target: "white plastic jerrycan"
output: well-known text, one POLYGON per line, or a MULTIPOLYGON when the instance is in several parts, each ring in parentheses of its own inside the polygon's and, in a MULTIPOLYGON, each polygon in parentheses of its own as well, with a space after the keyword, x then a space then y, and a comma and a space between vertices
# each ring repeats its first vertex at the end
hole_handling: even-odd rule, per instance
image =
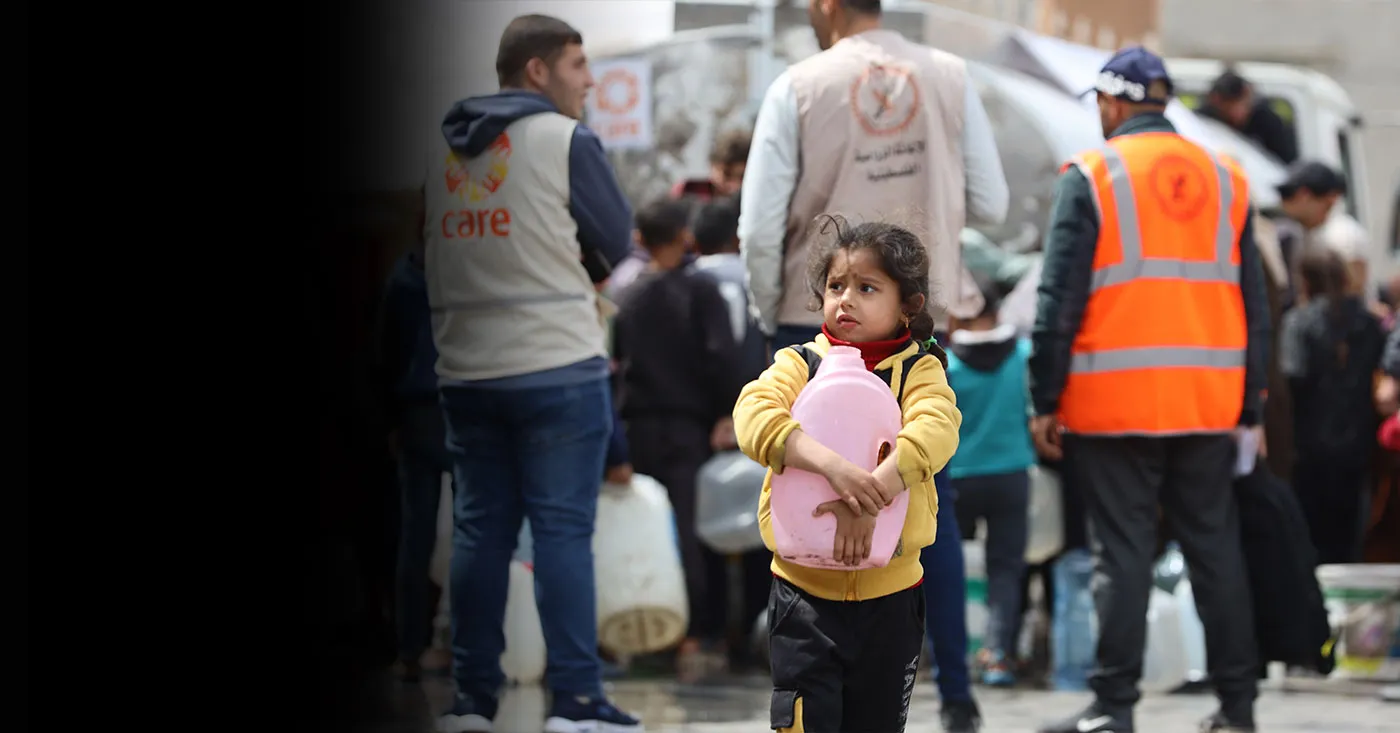
POLYGON ((501 657, 501 665, 508 681, 514 684, 531 685, 542 681, 546 668, 546 647, 536 601, 532 566, 516 560, 510 562, 508 593, 504 629, 506 647, 501 657))
POLYGON ((629 485, 605 484, 599 496, 593 545, 599 646, 614 654, 640 654, 666 650, 683 639, 689 620, 685 580, 677 545, 673 510, 665 488, 650 476, 634 474, 629 485))
MULTIPOLYGON (((858 348, 833 345, 823 359, 815 375, 795 401, 792 412, 804 433, 866 471, 871 471, 894 450, 897 435, 902 426, 901 410, 888 384, 866 369, 858 348)), ((837 521, 834 515, 811 516, 818 505, 839 498, 824 477, 788 466, 783 473, 773 475, 770 503, 777 554, 786 561, 809 567, 848 570, 882 567, 889 563, 901 537, 908 508, 908 491, 900 492, 892 504, 877 516, 870 557, 854 567, 840 564, 832 556, 837 521)))

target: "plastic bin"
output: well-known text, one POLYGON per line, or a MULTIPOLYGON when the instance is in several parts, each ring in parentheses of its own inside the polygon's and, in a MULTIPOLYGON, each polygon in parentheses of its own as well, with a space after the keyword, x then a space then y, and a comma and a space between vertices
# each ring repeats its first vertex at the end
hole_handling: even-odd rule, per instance
POLYGON ((1387 681, 1400 680, 1400 632, 1400 564, 1335 564, 1319 566, 1316 572, 1336 642, 1337 667, 1333 675, 1341 678, 1387 681))

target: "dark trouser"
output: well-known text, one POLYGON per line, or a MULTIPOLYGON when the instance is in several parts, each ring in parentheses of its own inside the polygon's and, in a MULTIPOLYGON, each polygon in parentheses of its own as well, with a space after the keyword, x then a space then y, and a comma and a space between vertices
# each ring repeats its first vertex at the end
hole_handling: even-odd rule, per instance
POLYGON ((690 619, 690 636, 712 640, 719 640, 724 635, 727 604, 724 558, 702 544, 698 536, 696 524, 696 480, 699 469, 711 457, 710 436, 712 426, 687 416, 641 416, 629 418, 627 428, 630 453, 634 470, 655 479, 666 487, 674 512, 688 596, 690 619))
POLYGON ((444 416, 438 403, 409 406, 403 412, 399 430, 400 455, 398 460, 401 512, 401 522, 396 573, 396 595, 399 659, 413 663, 419 659, 430 640, 433 609, 429 608, 429 567, 437 535, 437 521, 441 495, 442 475, 453 470, 446 446, 444 416))
POLYGON ((1009 659, 1015 657, 1022 610, 1021 601, 1028 527, 1029 474, 1024 470, 1009 473, 965 477, 955 480, 957 488, 956 516, 964 532, 971 533, 978 519, 985 519, 988 529, 985 552, 988 587, 987 600, 989 623, 984 645, 989 651, 1000 654, 1009 659))
POLYGON ((780 578, 773 578, 769 604, 769 638, 773 685, 770 713, 772 728, 815 733, 896 733, 904 729, 923 642, 925 601, 920 588, 912 588, 866 601, 843 602, 815 598, 780 578))
POLYGON ((604 458, 612 426, 611 389, 606 378, 581 384, 556 387, 497 390, 445 386, 441 391, 457 482, 451 575, 453 673, 460 694, 494 697, 505 680, 499 661, 505 646, 503 627, 510 564, 524 518, 528 517, 533 538, 536 599, 547 649, 547 683, 553 691, 574 695, 601 696, 592 543, 604 458))
POLYGON ((972 700, 968 662, 969 641, 967 631, 965 561, 956 510, 958 495, 950 481, 946 468, 934 477, 939 502, 935 543, 921 550, 921 562, 925 573, 923 587, 927 602, 927 632, 932 649, 935 679, 942 702, 972 700))
POLYGON ((1351 563, 1359 561, 1364 523, 1361 513, 1366 479, 1365 467, 1347 465, 1343 462, 1324 460, 1310 460, 1300 452, 1294 466, 1293 487, 1307 521, 1319 564, 1351 563))
POLYGON ((1158 438, 1066 436, 1066 449, 1075 479, 1084 492, 1088 513, 1091 548, 1095 557, 1094 593, 1099 626, 1096 667, 1089 682, 1100 703, 1111 710, 1128 711, 1140 697, 1137 685, 1142 670, 1146 624, 1160 506, 1174 537, 1181 543, 1206 638, 1209 672, 1225 713, 1235 721, 1253 721, 1252 708, 1257 692, 1257 665, 1251 599, 1243 557, 1238 511, 1232 483, 1236 446, 1230 435, 1200 435, 1158 438))

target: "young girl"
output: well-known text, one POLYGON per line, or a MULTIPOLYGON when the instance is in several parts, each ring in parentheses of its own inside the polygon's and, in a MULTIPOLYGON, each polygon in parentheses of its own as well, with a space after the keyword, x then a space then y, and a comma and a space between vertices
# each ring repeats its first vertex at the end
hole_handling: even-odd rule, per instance
POLYGON ((902 490, 911 492, 902 538, 887 567, 856 571, 817 569, 791 564, 775 555, 768 613, 772 681, 771 724, 774 729, 812 732, 903 731, 923 643, 925 607, 919 551, 934 541, 938 503, 932 479, 956 450, 961 416, 945 377, 946 355, 936 346, 924 349, 934 326, 929 312, 929 261, 924 245, 910 231, 880 222, 849 227, 837 217, 828 217, 821 233, 835 229, 835 240, 812 248, 808 276, 810 288, 824 315, 823 333, 807 344, 778 350, 772 365, 742 391, 733 413, 740 449, 770 469, 761 494, 758 515, 766 546, 774 548, 769 497, 772 476, 790 466, 825 476, 841 499, 820 506, 815 514, 833 513, 838 521, 833 556, 851 566, 868 557, 876 514, 902 490), (872 472, 864 471, 805 434, 791 415, 791 406, 833 344, 859 348, 868 369, 889 383, 900 404, 904 423, 893 453, 872 472))
POLYGON ((1361 512, 1380 419, 1372 403, 1373 380, 1383 353, 1385 336, 1378 319, 1369 312, 1360 298, 1347 292, 1348 273, 1343 259, 1326 247, 1312 246, 1305 250, 1298 263, 1303 301, 1285 316, 1280 347, 1280 370, 1288 378, 1293 402, 1294 488, 1308 521, 1319 564, 1350 563, 1360 559, 1362 521, 1361 512))

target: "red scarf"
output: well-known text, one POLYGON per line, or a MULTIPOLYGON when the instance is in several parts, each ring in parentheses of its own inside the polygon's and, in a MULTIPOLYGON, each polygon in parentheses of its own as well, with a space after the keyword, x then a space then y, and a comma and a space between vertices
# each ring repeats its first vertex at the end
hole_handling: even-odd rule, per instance
POLYGON ((868 370, 873 372, 879 363, 899 352, 910 344, 910 336, 907 329, 901 331, 895 338, 887 340, 853 343, 834 337, 823 323, 822 332, 833 346, 847 346, 859 349, 863 360, 868 370))

